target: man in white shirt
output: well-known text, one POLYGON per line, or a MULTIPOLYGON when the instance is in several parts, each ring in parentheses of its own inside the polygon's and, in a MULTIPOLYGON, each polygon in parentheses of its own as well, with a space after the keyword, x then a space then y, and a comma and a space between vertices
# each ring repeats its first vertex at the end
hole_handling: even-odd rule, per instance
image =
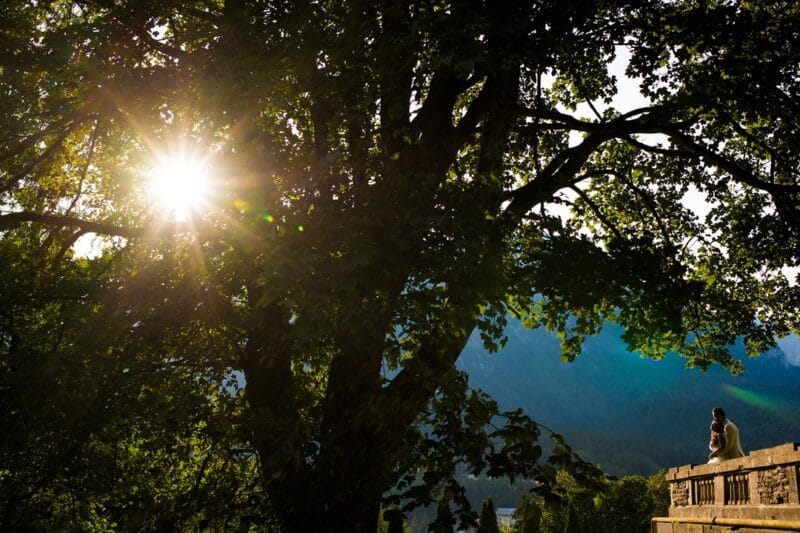
POLYGON ((724 410, 719 407, 712 408, 712 415, 715 422, 723 425, 724 446, 710 455, 710 458, 718 457, 722 460, 732 459, 744 456, 740 443, 739 432, 738 428, 733 422, 727 419, 724 410))

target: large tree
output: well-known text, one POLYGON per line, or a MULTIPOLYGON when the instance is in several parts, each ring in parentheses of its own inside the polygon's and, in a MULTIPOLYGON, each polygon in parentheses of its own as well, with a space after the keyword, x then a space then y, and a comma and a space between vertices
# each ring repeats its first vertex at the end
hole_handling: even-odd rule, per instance
MULTIPOLYGON (((251 516, 273 515, 284 531, 373 531, 382 499, 427 502, 437 494, 464 503, 453 473, 457 468, 554 480, 553 469, 537 464, 536 425, 515 411, 489 435, 483 431, 498 412, 489 399, 469 389, 453 363, 476 328, 489 350, 501 346, 508 316, 559 332, 567 360, 608 320, 622 324, 629 347, 653 358, 673 350, 701 369, 715 363, 742 370, 725 348, 741 336, 752 355, 766 350, 777 337, 800 330, 799 291, 783 274, 800 263, 800 131, 800 7, 793 2, 554 0, 523 2, 413 0, 304 2, 261 0, 7 0, 0 7, 0 367, 3 521, 33 524, 53 508, 33 503, 47 490, 62 496, 97 487, 86 519, 106 513, 134 523, 148 511, 178 525, 201 513, 205 524, 231 524, 220 509, 242 496, 231 484, 232 466, 257 457, 265 503, 251 502, 251 516), (173 193, 172 204, 196 192, 203 171, 211 186, 203 204, 177 214, 150 193, 149 177, 160 164, 180 175, 179 161, 195 161, 198 183, 173 193), (635 109, 611 107, 618 80, 608 67, 622 49, 631 55, 626 75, 637 78, 651 105, 635 109), (114 494, 120 441, 139 480, 161 480, 145 505, 114 494), (195 465, 173 479, 158 464, 159 453, 180 455, 195 465), (701 220, 681 202, 689 191, 706 195, 710 212, 701 220), (96 255, 80 256, 73 245, 92 233, 108 239, 96 255), (571 207, 570 218, 553 214, 557 203, 571 207)), ((579 475, 584 467, 561 445, 552 461, 579 475)))

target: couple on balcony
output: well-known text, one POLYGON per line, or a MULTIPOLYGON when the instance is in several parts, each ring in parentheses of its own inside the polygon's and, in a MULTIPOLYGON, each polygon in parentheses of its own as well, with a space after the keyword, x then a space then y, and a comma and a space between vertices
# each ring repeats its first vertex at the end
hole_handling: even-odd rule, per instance
POLYGON ((712 412, 713 420, 710 428, 711 432, 709 446, 710 451, 708 464, 712 464, 727 460, 744 456, 740 443, 738 427, 734 423, 727 419, 723 409, 719 407, 713 407, 712 412))

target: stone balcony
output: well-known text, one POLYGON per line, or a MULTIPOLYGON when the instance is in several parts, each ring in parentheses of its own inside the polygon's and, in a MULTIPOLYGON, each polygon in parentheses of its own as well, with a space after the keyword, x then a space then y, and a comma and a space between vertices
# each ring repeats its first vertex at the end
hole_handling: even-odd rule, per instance
POLYGON ((653 531, 660 533, 698 533, 732 531, 746 533, 784 531, 800 531, 800 497, 798 483, 800 464, 800 443, 788 443, 777 447, 754 451, 750 455, 713 464, 689 465, 672 468, 667 473, 671 496, 669 517, 653 518, 653 531))

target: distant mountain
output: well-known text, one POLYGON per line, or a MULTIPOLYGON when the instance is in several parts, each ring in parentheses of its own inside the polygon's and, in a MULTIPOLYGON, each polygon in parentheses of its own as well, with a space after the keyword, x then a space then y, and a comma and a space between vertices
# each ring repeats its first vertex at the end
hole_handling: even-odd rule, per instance
POLYGON ((587 341, 582 354, 572 363, 561 363, 558 338, 544 330, 526 330, 519 323, 510 322, 507 329, 508 345, 498 354, 486 354, 476 334, 468 343, 457 364, 469 373, 471 385, 487 392, 504 408, 522 407, 531 417, 565 436, 570 444, 611 475, 652 474, 660 468, 706 461, 710 409, 716 405, 722 406, 740 429, 742 445, 746 452, 800 439, 800 367, 788 363, 798 361, 796 353, 784 353, 780 348, 797 349, 797 338, 784 339, 778 348, 758 358, 747 358, 741 346, 732 347, 733 354, 745 361, 745 375, 734 377, 717 366, 707 372, 685 368, 680 357, 671 355, 660 361, 649 360, 627 351, 618 327, 609 325, 597 336, 587 341))

